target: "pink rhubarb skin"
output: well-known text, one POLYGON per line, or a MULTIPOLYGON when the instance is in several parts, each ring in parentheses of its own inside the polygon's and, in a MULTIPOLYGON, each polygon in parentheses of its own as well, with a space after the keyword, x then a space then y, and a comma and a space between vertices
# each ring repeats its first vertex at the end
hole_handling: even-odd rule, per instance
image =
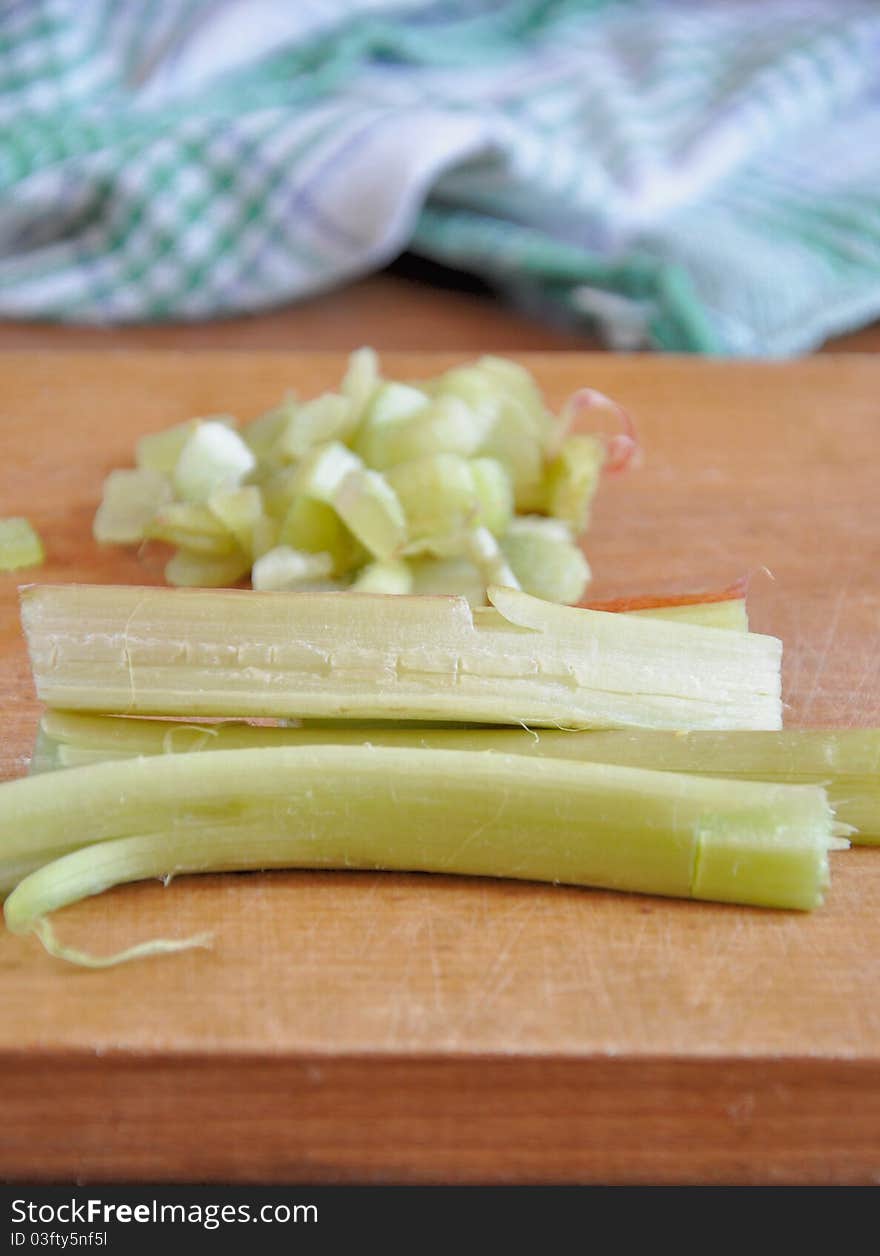
POLYGON ((615 613, 663 608, 668 607, 704 604, 744 599, 747 593, 748 579, 744 576, 732 584, 721 589, 702 592, 671 595, 645 595, 625 596, 604 600, 583 600, 578 605, 584 608, 615 613))
POLYGON ((602 472, 613 474, 622 472, 636 465, 640 454, 640 445, 634 421, 628 411, 614 400, 598 390, 584 387, 572 394, 564 404, 561 415, 562 419, 556 441, 557 448, 572 430, 587 432, 587 428, 581 421, 584 415, 595 410, 611 410, 619 419, 621 430, 614 434, 594 433, 605 446, 605 458, 602 472))

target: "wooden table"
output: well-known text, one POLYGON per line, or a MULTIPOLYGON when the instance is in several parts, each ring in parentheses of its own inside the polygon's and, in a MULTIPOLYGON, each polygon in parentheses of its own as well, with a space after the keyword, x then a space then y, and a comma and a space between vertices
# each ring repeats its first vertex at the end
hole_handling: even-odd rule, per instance
MULTIPOLYGON (((447 270, 408 259, 397 267, 295 305, 262 314, 207 323, 98 328, 28 323, 0 323, 0 349, 105 349, 330 350, 347 351, 356 344, 369 343, 379 349, 420 351, 426 348, 471 353, 486 351, 602 350, 597 338, 552 326, 512 310, 494 299, 475 282, 463 281, 447 270)), ((870 353, 880 351, 880 323, 830 340, 822 351, 870 353)))
MULTIPOLYGON (((870 1182, 880 1177, 880 851, 860 849, 836 855, 828 903, 810 916, 534 885, 422 876, 289 872, 130 886, 69 910, 59 924, 64 937, 101 951, 156 934, 215 930, 215 949, 103 972, 76 971, 46 957, 32 940, 0 936, 0 1057, 4 1086, 0 1179, 327 1182, 870 1182)), ((789 724, 880 725, 880 515, 874 454, 880 417, 880 366, 869 357, 826 357, 763 367, 676 359, 542 354, 529 359, 554 402, 585 381, 621 399, 639 419, 647 452, 644 469, 603 486, 588 542, 597 595, 717 586, 751 570, 753 626, 783 636, 789 724)), ((228 409, 250 418, 293 384, 306 393, 339 378, 339 358, 271 353, 128 353, 125 343, 163 343, 163 332, 41 332, 4 332, 6 345, 106 344, 113 353, 5 355, 0 406, 2 513, 28 513, 44 534, 51 559, 35 578, 153 583, 160 577, 124 550, 99 551, 89 537, 103 474, 129 459, 136 435, 199 412, 228 409)), ((15 575, 0 577, 0 777, 24 772, 38 716, 17 623, 15 575)), ((389 328, 354 319, 345 345, 391 336, 389 328)), ((448 362, 487 344, 476 329, 464 330, 448 362)), ((425 357, 387 356, 388 371, 424 372, 425 357)), ((192 329, 181 343, 194 349, 208 330, 192 329)), ((523 350, 501 337, 502 315, 491 347, 523 350)), ((514 319, 510 336, 539 333, 514 319)), ((265 344, 243 333, 246 351, 265 344)))

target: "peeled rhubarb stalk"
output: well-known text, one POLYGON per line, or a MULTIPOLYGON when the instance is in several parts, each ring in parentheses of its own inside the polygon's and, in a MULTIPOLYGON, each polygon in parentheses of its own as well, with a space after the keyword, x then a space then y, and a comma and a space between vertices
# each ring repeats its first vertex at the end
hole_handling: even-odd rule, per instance
POLYGON ((112 713, 236 717, 409 718, 560 727, 631 727, 685 729, 780 728, 780 643, 776 638, 645 617, 558 606, 509 588, 490 588, 493 607, 472 609, 463 597, 361 594, 222 591, 65 585, 23 588, 22 615, 38 697, 52 707, 112 713))

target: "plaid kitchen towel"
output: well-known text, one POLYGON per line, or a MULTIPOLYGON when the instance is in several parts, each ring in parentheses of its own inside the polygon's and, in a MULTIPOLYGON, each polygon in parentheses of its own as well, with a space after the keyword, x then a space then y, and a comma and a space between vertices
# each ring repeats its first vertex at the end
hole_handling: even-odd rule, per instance
POLYGON ((405 248, 478 274, 540 314, 602 329, 612 346, 765 356, 791 355, 880 315, 880 5, 874 0, 436 0, 0 0, 0 316, 99 323, 208 317, 261 309, 336 285, 382 265, 405 248))

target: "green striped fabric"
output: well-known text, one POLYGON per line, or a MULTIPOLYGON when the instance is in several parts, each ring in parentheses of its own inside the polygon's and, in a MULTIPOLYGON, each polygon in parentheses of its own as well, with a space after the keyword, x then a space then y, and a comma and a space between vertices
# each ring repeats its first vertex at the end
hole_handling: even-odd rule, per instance
POLYGON ((880 315, 880 4, 859 0, 545 0, 448 0, 444 3, 365 0, 3 0, 0 4, 0 317, 93 323, 198 319, 266 308, 328 288, 381 266, 405 248, 484 277, 512 300, 546 318, 601 332, 613 347, 759 356, 791 356, 880 315))

